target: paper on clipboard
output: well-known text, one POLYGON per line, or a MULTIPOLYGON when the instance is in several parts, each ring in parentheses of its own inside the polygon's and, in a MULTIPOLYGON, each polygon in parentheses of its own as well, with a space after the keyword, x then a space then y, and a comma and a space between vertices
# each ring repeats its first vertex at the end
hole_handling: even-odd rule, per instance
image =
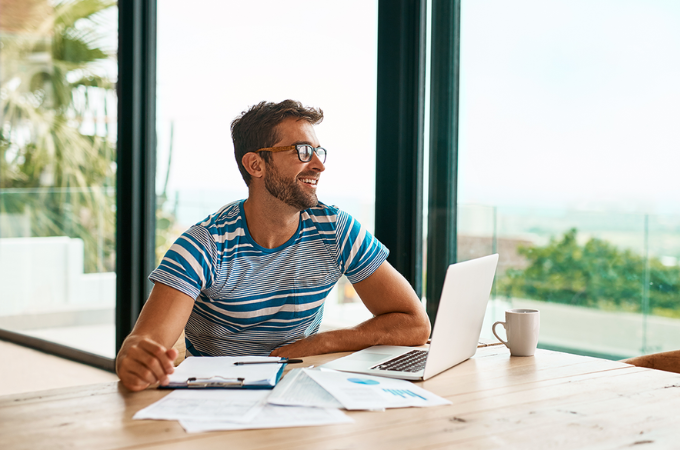
POLYGON ((277 363, 281 358, 273 357, 243 356, 245 357, 188 357, 176 368, 174 373, 169 375, 170 383, 164 388, 205 387, 228 387, 259 388, 272 389, 276 384, 285 364, 277 363), (248 361, 272 361, 272 364, 259 364, 235 365, 236 362, 245 362, 248 361))

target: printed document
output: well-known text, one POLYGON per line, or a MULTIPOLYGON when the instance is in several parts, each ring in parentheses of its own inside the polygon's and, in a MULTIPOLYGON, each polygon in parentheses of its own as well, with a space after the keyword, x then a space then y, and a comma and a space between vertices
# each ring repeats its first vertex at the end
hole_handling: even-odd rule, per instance
POLYGON ((267 402, 271 404, 286 406, 305 406, 321 408, 343 408, 343 405, 316 382, 308 376, 303 369, 292 369, 277 385, 268 397, 267 402))
POLYGON ((240 423, 213 421, 180 420, 181 426, 189 433, 209 431, 271 428, 315 426, 355 422, 338 409, 328 409, 304 407, 286 406, 266 405, 249 423, 240 423))
POLYGON ((223 421, 243 423, 248 422, 254 418, 264 407, 269 390, 250 390, 188 389, 186 390, 176 390, 157 402, 141 410, 134 415, 132 419, 181 420, 212 421, 223 421))
POLYGON ((419 387, 409 381, 327 370, 317 370, 303 369, 306 374, 332 395, 348 410, 380 410, 388 408, 415 407, 424 407, 451 404, 451 402, 419 387))

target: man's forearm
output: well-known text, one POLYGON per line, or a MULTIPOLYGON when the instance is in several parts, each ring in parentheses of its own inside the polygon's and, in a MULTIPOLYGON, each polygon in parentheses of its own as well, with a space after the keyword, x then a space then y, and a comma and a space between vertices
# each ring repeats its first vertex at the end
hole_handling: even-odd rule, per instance
POLYGON ((272 352, 272 356, 298 357, 346 351, 356 351, 374 345, 393 345, 416 346, 425 344, 430 334, 430 326, 426 316, 394 312, 374 317, 352 328, 323 332, 280 348, 272 352))
POLYGON ((671 372, 680 373, 680 351, 671 351, 631 358, 622 361, 639 367, 643 367, 671 372))
POLYGON ((329 331, 330 352, 359 350, 374 345, 393 345, 416 346, 425 344, 430 334, 429 322, 417 316, 396 312, 392 312, 374 317, 350 329, 329 331))

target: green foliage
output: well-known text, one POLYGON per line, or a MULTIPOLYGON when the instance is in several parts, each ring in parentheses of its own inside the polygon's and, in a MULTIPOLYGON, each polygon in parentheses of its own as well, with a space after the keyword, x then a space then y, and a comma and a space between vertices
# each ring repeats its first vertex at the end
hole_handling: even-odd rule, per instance
MULTIPOLYGON (((109 127, 101 110, 115 112, 115 79, 108 78, 102 68, 106 61, 115 57, 115 49, 102 48, 101 21, 103 12, 116 6, 116 2, 108 0, 63 0, 43 3, 39 22, 25 24, 21 33, 2 36, 2 78, 0 140, 0 214, 25 220, 30 225, 29 236, 68 236, 83 239, 85 246, 85 272, 115 271, 115 216, 116 212, 115 179, 116 144, 115 127, 109 127), (100 119, 94 130, 84 131, 82 125, 92 117, 100 119)), ((12 236, 13 230, 3 230, 3 236, 12 236)), ((162 217, 172 222, 174 217, 162 217)))
POLYGON ((627 249, 620 249, 601 239, 592 238, 583 245, 577 243, 577 229, 570 229, 559 239, 554 238, 544 247, 521 247, 517 250, 528 260, 529 266, 522 270, 512 269, 499 281, 498 292, 509 297, 528 298, 552 302, 597 308, 642 312, 644 296, 648 294, 650 311, 656 314, 680 318, 680 267, 665 267, 658 258, 651 257, 647 263, 644 257, 627 249), (649 282, 648 290, 643 289, 648 276, 649 282))
POLYGON ((2 132, 0 142, 0 212, 10 216, 27 218, 30 228, 30 236, 66 236, 82 238, 85 245, 85 270, 89 272, 114 270, 115 260, 115 137, 106 133, 85 134, 81 130, 81 124, 86 116, 97 116, 88 98, 95 94, 106 102, 107 94, 113 92, 114 83, 99 74, 96 64, 113 56, 97 46, 102 39, 98 32, 98 14, 116 4, 109 1, 97 0, 67 0, 51 5, 44 4, 40 23, 24 24, 27 28, 15 36, 3 36, 2 57, 7 66, 3 72, 2 111, 2 132))

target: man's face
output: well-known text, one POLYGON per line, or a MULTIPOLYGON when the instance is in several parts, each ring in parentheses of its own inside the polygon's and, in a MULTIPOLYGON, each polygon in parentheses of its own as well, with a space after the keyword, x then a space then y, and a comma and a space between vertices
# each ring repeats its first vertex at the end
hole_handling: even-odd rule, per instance
MULTIPOLYGON (((321 173, 326 169, 315 153, 309 162, 300 162, 296 150, 282 152, 272 153, 270 162, 266 164, 266 169, 264 179, 266 189, 272 196, 289 205, 299 210, 303 210, 318 205, 318 200, 316 192, 321 173)), ((320 146, 312 125, 304 120, 288 119, 278 125, 277 129, 280 139, 274 146, 276 147, 300 144, 309 144, 316 148, 320 146)))

